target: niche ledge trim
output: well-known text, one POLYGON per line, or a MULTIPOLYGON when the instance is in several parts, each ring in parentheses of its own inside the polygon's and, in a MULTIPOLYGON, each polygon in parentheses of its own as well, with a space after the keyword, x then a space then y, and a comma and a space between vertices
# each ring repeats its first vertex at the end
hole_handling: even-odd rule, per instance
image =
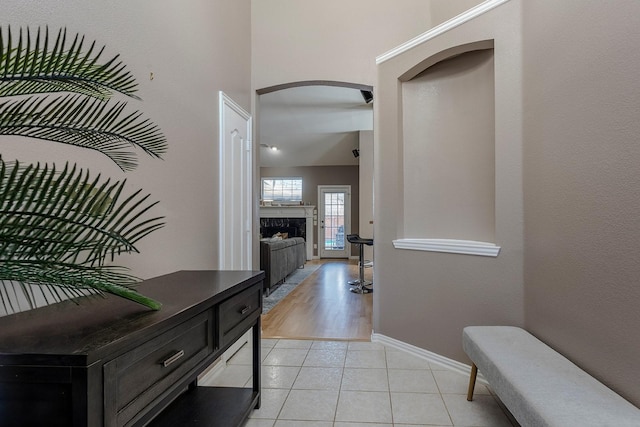
POLYGON ((500 251, 501 247, 491 243, 478 241, 447 239, 418 239, 411 238, 407 239, 398 239, 392 241, 395 249, 414 250, 433 252, 439 252, 482 256, 493 257, 497 257, 500 251))

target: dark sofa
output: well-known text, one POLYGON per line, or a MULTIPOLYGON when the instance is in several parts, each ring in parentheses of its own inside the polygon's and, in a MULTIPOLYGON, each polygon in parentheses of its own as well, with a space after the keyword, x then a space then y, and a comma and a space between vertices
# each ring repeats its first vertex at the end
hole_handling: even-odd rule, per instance
POLYGON ((267 297, 273 289, 283 282, 285 278, 298 268, 304 267, 306 259, 306 251, 305 240, 300 237, 292 238, 277 240, 264 239, 260 241, 260 269, 265 271, 264 290, 267 297))

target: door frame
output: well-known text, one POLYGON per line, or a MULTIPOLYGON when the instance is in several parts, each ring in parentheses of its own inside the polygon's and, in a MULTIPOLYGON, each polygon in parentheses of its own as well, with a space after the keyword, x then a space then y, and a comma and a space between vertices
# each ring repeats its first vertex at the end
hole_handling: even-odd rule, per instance
POLYGON ((236 269, 251 269, 253 254, 252 250, 253 242, 252 238, 253 202, 252 139, 252 116, 222 91, 219 91, 219 188, 218 255, 218 269, 228 269, 232 267, 236 269), (225 161, 229 150, 224 143, 226 134, 239 130, 232 130, 226 129, 225 120, 229 113, 236 114, 246 122, 246 138, 242 151, 244 155, 240 166, 244 167, 243 179, 246 187, 242 196, 244 200, 245 212, 244 224, 241 224, 245 246, 239 266, 226 255, 227 243, 232 245, 239 243, 233 239, 228 240, 223 237, 232 225, 227 223, 226 217, 228 206, 227 200, 228 194, 227 188, 229 180, 234 179, 231 175, 234 165, 230 165, 225 161))
POLYGON ((351 192, 351 185, 343 185, 317 185, 318 203, 318 258, 351 258, 351 244, 346 240, 347 235, 351 233, 351 213, 352 209, 351 192), (345 246, 344 255, 340 253, 340 256, 323 256, 325 238, 324 235, 324 208, 323 191, 326 190, 344 190, 345 194, 345 213, 344 236, 344 242, 345 246))

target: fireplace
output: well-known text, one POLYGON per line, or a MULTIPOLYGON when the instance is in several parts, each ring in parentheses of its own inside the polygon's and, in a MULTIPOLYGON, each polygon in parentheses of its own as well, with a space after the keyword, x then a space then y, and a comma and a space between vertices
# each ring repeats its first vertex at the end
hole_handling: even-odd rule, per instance
POLYGON ((303 237, 306 242, 307 260, 313 259, 314 239, 314 226, 317 221, 317 213, 314 206, 260 206, 260 232, 263 237, 270 237, 279 232, 285 232, 289 233, 289 237, 303 237))
POLYGON ((282 233, 288 233, 288 237, 301 237, 306 239, 306 218, 260 218, 260 234, 264 237, 270 237, 279 232, 282 233))

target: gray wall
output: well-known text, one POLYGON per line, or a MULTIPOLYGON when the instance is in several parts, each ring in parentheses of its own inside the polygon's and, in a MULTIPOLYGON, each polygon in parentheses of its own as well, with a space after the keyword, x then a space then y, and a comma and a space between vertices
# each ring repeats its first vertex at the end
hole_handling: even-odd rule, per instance
MULTIPOLYGON (((514 1, 501 6, 498 13, 486 13, 473 21, 430 40, 378 65, 378 85, 376 89, 374 141, 375 158, 374 223, 376 261, 374 265, 374 332, 393 338, 459 361, 468 361, 461 347, 461 334, 464 326, 475 324, 505 324, 522 326, 524 322, 523 293, 523 234, 521 144, 520 53, 520 10, 518 2, 514 1), (411 224, 416 212, 429 211, 431 201, 420 197, 417 203, 409 203, 411 211, 405 211, 405 198, 413 196, 405 190, 405 181, 410 179, 409 188, 415 191, 422 186, 427 192, 430 187, 446 192, 451 181, 464 176, 464 170, 443 179, 434 178, 429 182, 423 178, 430 173, 419 163, 414 163, 410 171, 404 163, 430 143, 431 130, 424 127, 422 132, 413 132, 405 126, 427 122, 424 109, 407 107, 400 87, 442 60, 479 49, 494 49, 493 60, 495 92, 494 97, 484 95, 488 110, 494 101, 495 141, 495 159, 487 164, 487 173, 495 172, 495 228, 493 242, 502 247, 498 258, 420 251, 395 249, 392 240, 404 238, 453 238, 465 240, 481 240, 477 235, 464 238, 449 222, 439 235, 425 235, 426 230, 413 230, 411 224), (425 142, 419 143, 420 134, 425 142)), ((456 100, 446 99, 446 105, 464 109, 467 100, 465 91, 452 91, 447 93, 456 100)), ((444 133, 440 122, 436 128, 437 141, 446 152, 452 133, 444 133)), ((472 122, 455 115, 451 117, 440 116, 453 128, 462 128, 472 122)), ((468 75, 464 67, 454 72, 456 77, 474 78, 475 72, 468 75)), ((486 74, 480 72, 479 85, 486 81, 486 74)), ((473 138, 472 134, 461 132, 464 138, 473 138)))
POLYGON ((376 150, 376 247, 374 310, 374 331, 467 363, 460 341, 462 327, 474 324, 502 324, 523 326, 636 405, 640 407, 640 370, 636 367, 640 356, 640 286, 640 192, 640 143, 640 86, 637 78, 640 67, 640 2, 629 0, 612 2, 539 0, 535 2, 513 0, 379 66, 375 136, 376 150), (496 243, 503 247, 497 259, 393 249, 391 241, 404 236, 401 181, 404 144, 401 116, 415 113, 398 110, 398 84, 428 66, 487 40, 493 42, 495 66, 495 180, 496 243))
MULTIPOLYGON (((455 14, 447 1, 439 0, 437 6, 426 0, 334 0, 312 1, 288 0, 251 0, 251 61, 252 87, 254 91, 281 84, 316 80, 344 82, 374 86, 376 79, 375 57, 420 34, 432 26, 431 14, 434 9, 442 18, 450 13, 455 14)), ((256 124, 260 122, 257 95, 253 98, 254 128, 254 144, 262 143, 256 124)), ((254 266, 259 266, 259 246, 257 241, 254 245, 254 266)), ((258 193, 253 217, 258 218, 258 193)), ((254 223, 255 236, 259 232, 257 219, 254 223)), ((260 183, 256 173, 256 189, 260 183)))
POLYGON ((640 407, 640 285, 640 85, 638 79, 640 67, 640 2, 632 0, 610 2, 567 0, 523 2, 524 104, 525 162, 525 322, 528 329, 640 407))
POLYGON ((182 269, 209 269, 217 267, 218 167, 218 92, 222 90, 246 110, 251 110, 251 36, 249 25, 251 19, 250 0, 196 0, 185 2, 162 0, 91 2, 72 0, 45 2, 30 0, 2 0, 3 32, 9 24, 15 32, 22 27, 48 26, 54 34, 63 26, 74 36, 76 32, 86 36, 88 42, 95 40, 97 48, 106 45, 105 58, 118 54, 138 81, 141 101, 129 100, 131 111, 138 109, 161 128, 168 140, 168 152, 162 161, 141 154, 137 170, 125 174, 110 161, 93 152, 50 142, 1 136, 1 155, 6 162, 16 159, 26 162, 55 162, 59 167, 70 161, 90 170, 94 176, 98 173, 116 179, 127 179, 127 187, 133 189, 142 188, 160 202, 155 212, 166 217, 166 227, 139 242, 140 254, 119 257, 117 262, 129 266, 133 274, 146 278, 182 269))
POLYGON ((404 233, 406 237, 456 239, 495 242, 495 146, 494 81, 493 50, 487 49, 462 54, 434 65, 402 85, 403 131, 403 172, 402 181, 403 193, 404 233))
POLYGON ((431 0, 430 3, 432 23, 432 27, 442 23, 463 12, 481 3, 484 0, 431 0))
MULTIPOLYGON (((358 233, 359 227, 359 166, 310 166, 308 167, 274 168, 268 168, 264 167, 260 168, 260 173, 261 177, 302 177, 303 181, 303 201, 317 207, 318 203, 318 198, 317 185, 351 185, 351 233, 358 233)), ((357 245, 352 245, 351 252, 353 256, 357 255, 357 245)), ((314 229, 314 241, 317 241, 317 225, 314 229)), ((314 255, 318 254, 317 249, 314 249, 314 255)))
POLYGON ((375 83, 375 57, 425 31, 431 26, 431 2, 423 0, 334 0, 312 1, 288 0, 252 0, 252 79, 255 90, 280 84, 313 80, 326 80, 371 85, 375 83))

